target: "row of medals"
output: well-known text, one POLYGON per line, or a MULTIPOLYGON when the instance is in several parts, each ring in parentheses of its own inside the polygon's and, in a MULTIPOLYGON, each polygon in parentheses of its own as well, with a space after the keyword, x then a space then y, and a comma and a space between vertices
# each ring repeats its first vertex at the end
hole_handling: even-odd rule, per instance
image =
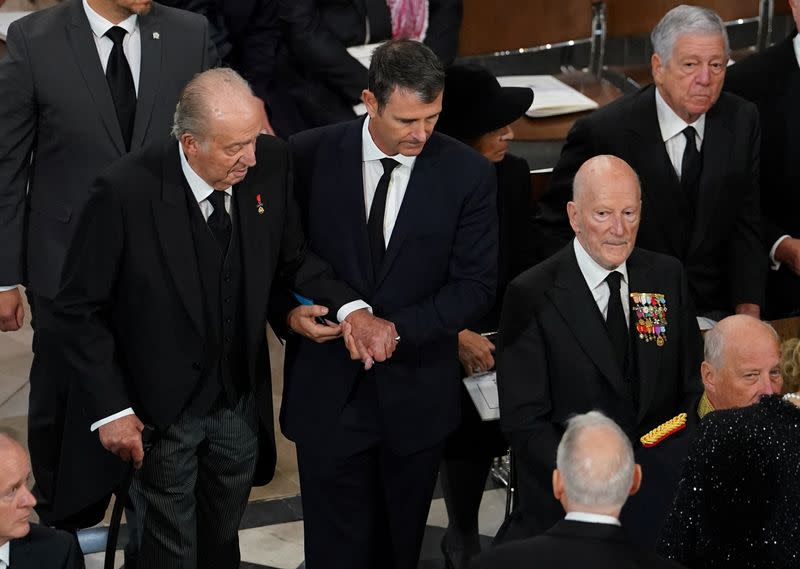
POLYGON ((629 293, 634 303, 633 308, 637 317, 636 329, 639 334, 639 338, 648 342, 655 341, 658 346, 663 346, 666 341, 666 316, 667 310, 665 298, 663 294, 640 293, 629 293))

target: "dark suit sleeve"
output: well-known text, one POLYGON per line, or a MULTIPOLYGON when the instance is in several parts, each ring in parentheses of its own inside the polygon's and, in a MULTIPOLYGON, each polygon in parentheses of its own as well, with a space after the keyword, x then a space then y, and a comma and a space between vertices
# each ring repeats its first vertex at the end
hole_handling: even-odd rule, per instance
POLYGON ((125 386, 112 327, 110 311, 119 274, 119 264, 125 243, 122 205, 111 189, 111 183, 101 178, 96 182, 86 209, 80 220, 75 238, 68 252, 64 282, 55 299, 55 318, 64 356, 87 402, 88 414, 93 422, 118 412, 131 406, 125 386))
POLYGON ((346 47, 326 26, 322 20, 314 0, 278 0, 280 16, 290 48, 296 59, 302 66, 311 72, 317 74, 332 88, 354 106, 360 102, 361 91, 367 87, 367 69, 346 51, 346 47))
POLYGON ((768 268, 768 259, 764 252, 764 245, 761 233, 760 192, 760 181, 759 177, 761 140, 757 112, 755 105, 747 104, 748 137, 746 141, 738 141, 739 144, 746 143, 750 149, 749 172, 748 180, 744 184, 744 191, 737 215, 736 226, 732 234, 729 263, 731 270, 728 276, 730 280, 731 302, 733 306, 743 303, 751 303, 763 306, 764 302, 766 272, 768 268))
POLYGON ((403 341, 418 346, 456 333, 488 310, 495 296, 497 275, 497 241, 496 178, 493 167, 488 161, 481 159, 482 166, 478 180, 463 205, 449 260, 447 283, 431 296, 416 304, 408 306, 385 316, 394 323, 403 341))
POLYGON ((24 280, 24 219, 26 203, 26 191, 29 175, 29 166, 37 122, 37 109, 33 82, 25 38, 19 23, 15 22, 10 26, 7 38, 7 55, 0 60, 0 136, 0 244, 0 286, 21 284, 24 280))
POLYGON ((462 0, 429 0, 429 22, 424 42, 440 59, 445 66, 450 65, 457 55, 458 45, 463 11, 462 0))
POLYGON ((537 203, 538 209, 535 219, 536 239, 540 261, 551 256, 562 248, 572 239, 573 235, 567 216, 566 205, 572 198, 572 185, 575 174, 584 162, 595 155, 594 140, 595 136, 591 128, 591 124, 584 118, 575 123, 569 133, 558 162, 554 169, 548 190, 537 203))
POLYGON ((548 418, 552 409, 547 360, 541 329, 547 323, 538 321, 532 305, 531 291, 525 290, 518 279, 509 284, 503 304, 500 325, 500 340, 498 362, 498 385, 501 415, 501 428, 509 436, 515 459, 523 463, 525 469, 535 475, 546 488, 554 466, 557 448, 562 432, 548 418))

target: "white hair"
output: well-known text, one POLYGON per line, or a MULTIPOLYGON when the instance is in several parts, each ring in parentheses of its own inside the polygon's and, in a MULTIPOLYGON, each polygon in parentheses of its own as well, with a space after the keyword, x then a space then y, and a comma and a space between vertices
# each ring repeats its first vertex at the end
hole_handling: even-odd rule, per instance
MULTIPOLYGON (((717 369, 724 367, 724 356, 725 340, 726 332, 732 327, 725 323, 726 318, 705 333, 704 340, 704 360, 717 369)), ((775 329, 767 322, 751 317, 746 318, 750 318, 768 330, 775 339, 776 343, 780 342, 779 336, 775 329)), ((732 318, 740 319, 741 315, 739 315, 732 318)))
POLYGON ((615 422, 599 411, 593 411, 571 417, 557 450, 557 466, 564 482, 566 495, 573 504, 585 506, 602 507, 621 507, 628 497, 634 476, 634 458, 632 446, 627 436, 615 422), (603 430, 612 433, 617 440, 617 452, 609 455, 599 454, 596 449, 588 445, 581 439, 590 430, 603 430))
POLYGON ((695 6, 685 5, 679 5, 666 13, 653 30, 651 34, 651 41, 654 51, 659 57, 662 64, 666 64, 672 56, 674 45, 678 37, 684 34, 719 34, 723 37, 726 55, 730 52, 729 43, 725 26, 718 14, 711 10, 695 6))

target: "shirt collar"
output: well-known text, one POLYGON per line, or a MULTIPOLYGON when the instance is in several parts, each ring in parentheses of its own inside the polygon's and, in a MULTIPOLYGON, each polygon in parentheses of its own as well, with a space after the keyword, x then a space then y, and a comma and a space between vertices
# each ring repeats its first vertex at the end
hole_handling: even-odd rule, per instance
POLYGON ((683 119, 678 116, 662 97, 657 87, 655 91, 656 108, 659 125, 663 141, 665 142, 683 131, 688 126, 693 126, 702 143, 704 135, 704 129, 706 117, 705 113, 700 116, 694 123, 686 123, 683 119))
POLYGON ((416 160, 416 156, 406 156, 399 153, 393 156, 389 156, 379 149, 375 143, 368 129, 370 117, 366 115, 362 128, 362 156, 364 162, 378 160, 389 157, 397 161, 402 165, 412 168, 416 160))
POLYGON ((103 37, 110 28, 118 26, 126 30, 127 33, 133 33, 137 25, 137 15, 133 14, 124 20, 117 24, 111 22, 92 9, 87 0, 82 0, 83 6, 93 33, 98 37, 103 37))
POLYGON ((565 517, 566 520, 594 523, 606 524, 620 526, 620 522, 617 517, 587 512, 572 511, 567 513, 565 517))
MULTIPOLYGON (((182 147, 179 141, 178 145, 182 170, 185 178, 197 202, 200 203, 211 195, 216 190, 211 186, 196 173, 189 164, 182 147)), ((232 196, 232 188, 229 187, 223 191, 229 196, 232 196)))
POLYGON ((796 58, 798 63, 798 66, 800 66, 800 33, 799 33, 794 36, 794 37, 792 41, 795 55, 796 58))
MULTIPOLYGON (((575 254, 579 268, 591 291, 595 289, 604 282, 606 278, 612 271, 604 268, 595 261, 585 250, 577 238, 573 239, 575 254)), ((622 281, 628 284, 628 276, 626 262, 613 269, 622 274, 622 281)))
POLYGON ((10 541, 8 541, 1 546, 0 547, 0 560, 5 561, 6 566, 10 567, 10 541))

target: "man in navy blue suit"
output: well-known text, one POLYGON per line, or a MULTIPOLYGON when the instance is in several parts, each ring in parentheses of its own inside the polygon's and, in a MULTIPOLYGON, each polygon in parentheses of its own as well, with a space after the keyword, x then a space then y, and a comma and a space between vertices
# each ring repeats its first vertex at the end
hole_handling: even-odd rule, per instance
POLYGON ((297 445, 304 515, 307 568, 416 568, 443 443, 459 420, 460 385, 458 381, 457 332, 491 306, 495 290, 497 249, 496 182, 491 163, 466 146, 433 130, 441 109, 445 73, 432 50, 417 41, 391 41, 374 52, 369 73, 369 88, 362 93, 369 117, 305 132, 289 139, 294 163, 294 185, 313 251, 331 264, 336 274, 365 299, 343 306, 336 318, 356 325, 368 311, 395 324, 400 340, 391 358, 365 370, 334 342, 316 343, 294 335, 287 344, 282 429, 297 445))

